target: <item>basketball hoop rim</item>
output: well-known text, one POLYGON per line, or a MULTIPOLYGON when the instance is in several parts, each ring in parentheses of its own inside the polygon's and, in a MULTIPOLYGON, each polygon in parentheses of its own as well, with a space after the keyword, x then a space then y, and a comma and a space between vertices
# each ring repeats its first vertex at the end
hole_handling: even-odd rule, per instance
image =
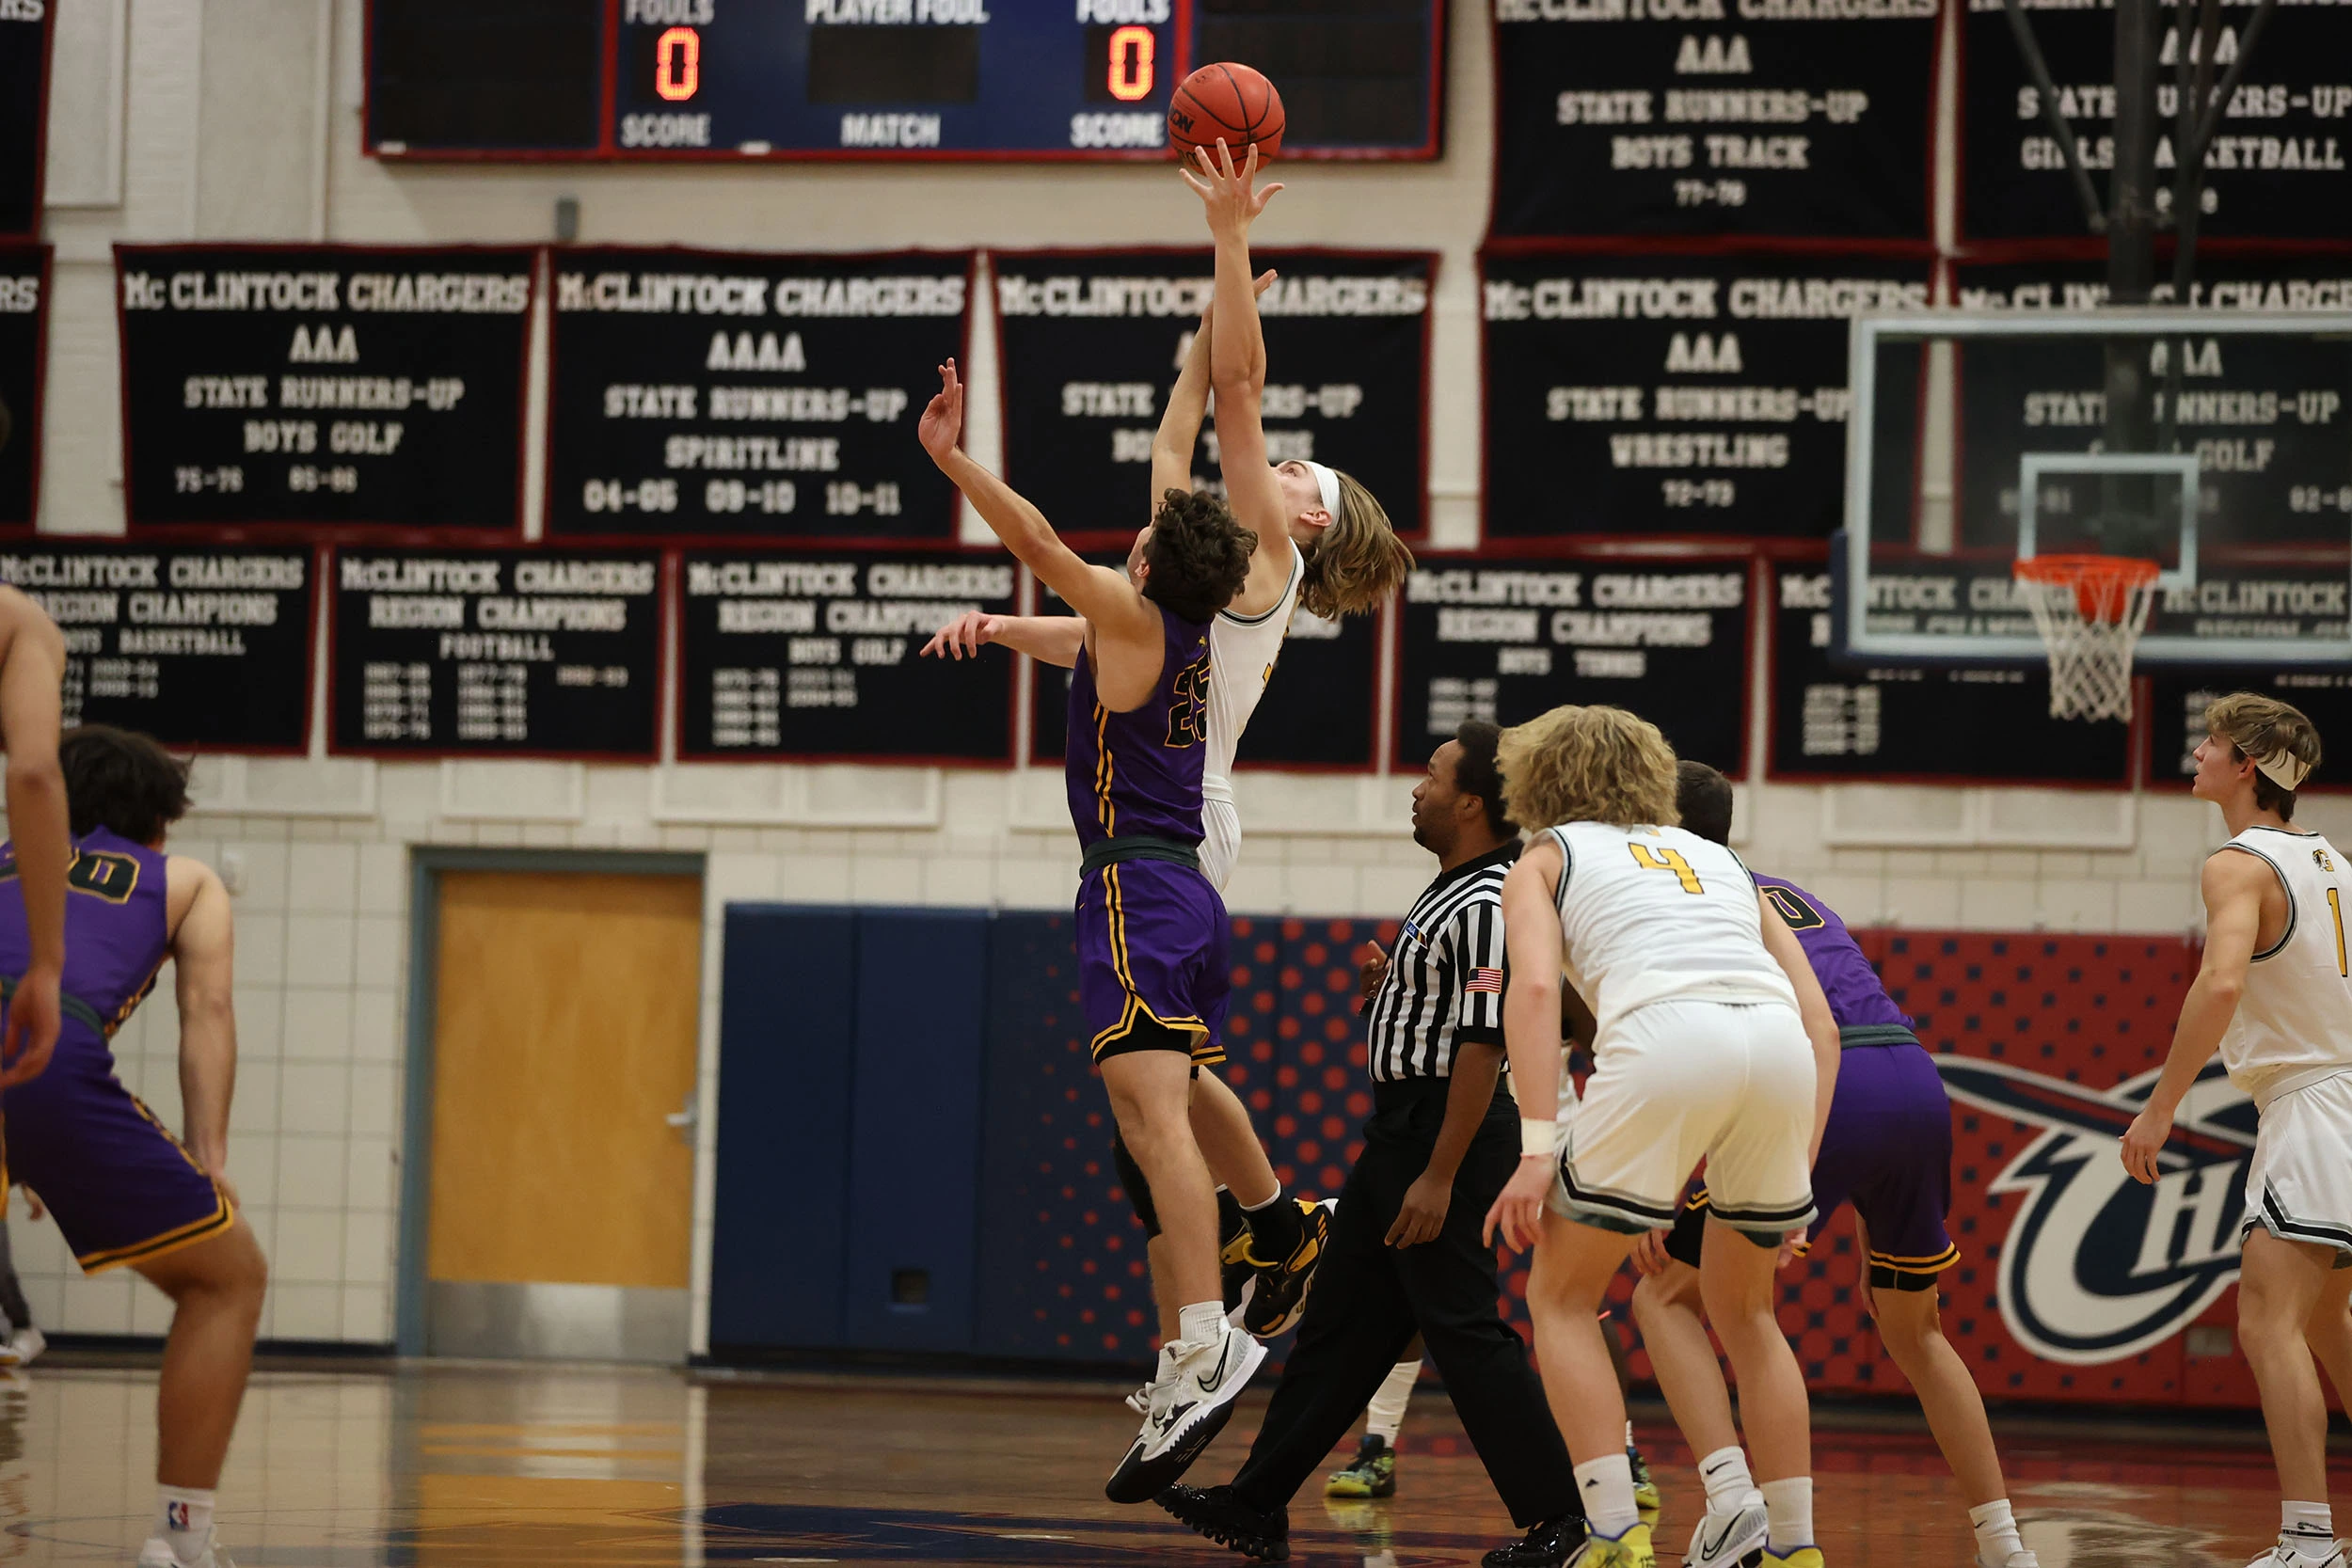
POLYGON ((2144 614, 2145 594, 2153 589, 2162 572, 2161 563, 2154 560, 2091 553, 2058 553, 2021 558, 2012 564, 2012 575, 2017 580, 2064 593, 2083 624, 2128 625, 2135 640, 2144 614))

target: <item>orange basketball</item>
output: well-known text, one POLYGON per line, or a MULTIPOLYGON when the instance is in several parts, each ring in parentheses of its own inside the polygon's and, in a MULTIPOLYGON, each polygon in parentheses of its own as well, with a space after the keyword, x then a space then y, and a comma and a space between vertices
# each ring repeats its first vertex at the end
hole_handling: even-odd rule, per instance
POLYGON ((1197 147, 1213 147, 1221 136, 1239 168, 1248 144, 1255 142, 1262 164, 1278 155, 1287 119, 1281 101, 1273 84, 1255 69, 1239 63, 1222 62, 1200 66, 1175 88, 1168 117, 1169 143, 1181 158, 1190 161, 1197 147))

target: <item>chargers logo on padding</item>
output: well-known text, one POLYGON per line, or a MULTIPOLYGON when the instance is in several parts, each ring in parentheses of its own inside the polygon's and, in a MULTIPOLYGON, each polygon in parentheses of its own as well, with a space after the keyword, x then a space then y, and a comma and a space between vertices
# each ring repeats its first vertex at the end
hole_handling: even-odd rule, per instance
POLYGON ((2237 1277, 2240 1262, 2239 1234, 2258 1112, 2249 1097, 2230 1084, 2218 1061, 2207 1065, 2183 1102, 2153 1187, 2131 1180, 2119 1158, 2119 1142, 2161 1074, 2154 1069, 2103 1092, 1994 1061, 1945 1055, 1935 1062, 1952 1097, 1975 1107, 2047 1129, 2002 1170, 1990 1190, 2026 1195, 2001 1249, 1997 1285, 2001 1314, 2011 1335, 2039 1356, 2069 1364, 2094 1365, 2127 1358, 2180 1332, 2237 1277))

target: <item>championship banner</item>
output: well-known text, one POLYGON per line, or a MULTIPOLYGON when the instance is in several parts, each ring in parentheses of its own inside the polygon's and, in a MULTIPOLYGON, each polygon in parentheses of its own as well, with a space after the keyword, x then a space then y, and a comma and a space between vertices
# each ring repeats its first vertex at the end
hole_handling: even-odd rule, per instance
MULTIPOLYGON (((1781 563, 1771 569, 1772 677, 1767 772, 1772 779, 1870 782, 2066 783, 2128 784, 2131 726, 2117 722, 2090 723, 2051 718, 2047 668, 1860 667, 1833 663, 1831 575, 1823 565, 1781 563)), ((1901 585, 1906 579, 1890 575, 1876 580, 1901 585)))
MULTIPOLYGON (((2214 339, 2184 339, 2178 366, 2167 362, 2173 345, 2152 346, 2149 370, 2160 396, 2179 371, 2178 434, 2199 458, 2199 483, 2208 496, 2207 515, 2249 519, 2249 527, 2201 539, 2200 555, 2225 562, 2239 546, 2344 547, 2352 531, 2352 361, 2343 342, 2310 333, 2233 342, 2226 356, 2214 339)), ((1957 507, 1963 545, 2013 544, 2019 458, 2031 451, 2089 449, 2103 434, 2106 399, 2095 361, 2064 347, 2032 354, 2021 348, 1993 357, 1958 353, 1959 416, 1966 441, 1957 507)), ((2242 257, 2200 253, 2188 304, 2196 309, 2313 314, 2352 310, 2352 258, 2337 256, 2242 257)), ((2044 261, 1954 266, 1955 299, 1964 309, 2093 310, 2106 302, 2104 261, 2044 261)), ((2168 268, 2153 302, 2174 302, 2168 268)))
POLYGON ((1629 708, 1658 725, 1677 752, 1740 776, 1746 751, 1749 558, 1742 556, 1708 561, 1615 557, 1475 560, 1424 556, 1408 581, 1402 615, 1393 767, 1410 773, 1466 720, 1485 720, 1508 727, 1564 704, 1604 704, 1629 708))
MULTIPOLYGON (((2331 4, 2286 4, 2273 8, 2209 148, 2199 229, 2204 238, 2352 238, 2352 202, 2344 198, 2352 159, 2352 10, 2331 4)), ((1975 240, 2090 237, 2062 150, 1998 0, 1967 0, 1961 111, 1962 233, 1975 240)), ((2103 193, 2114 158, 2117 99, 2114 82, 2116 15, 2112 0, 2021 0, 2095 188, 2103 193)), ((2156 7, 2152 17, 2156 55, 2155 208, 2168 226, 2182 150, 2175 144, 2179 91, 2173 67, 2185 46, 2193 63, 2199 51, 2196 11, 2184 3, 2156 7)), ((2233 5, 2224 9, 2208 76, 2216 84, 2239 55, 2255 8, 2233 5)))
POLYGON ((0 245, 0 530, 32 528, 37 515, 41 425, 42 383, 51 259, 50 247, 0 245))
MULTIPOLYGON (((1842 524, 1848 412, 1848 320, 1858 313, 1925 308, 1931 270, 1928 261, 1785 256, 1489 255, 1484 259, 1486 534, 1488 539, 1575 535, 1825 538, 1842 524)), ((1881 424, 1908 429, 1916 388, 1893 377, 1880 388, 1881 424)))
POLYGON ((909 252, 857 256, 565 247, 555 253, 546 520, 548 536, 684 540, 954 540, 959 496, 918 444, 916 422, 939 387, 938 365, 966 356, 971 252, 909 252))
POLYGON ((519 247, 234 245, 199 246, 117 245, 123 397, 125 501, 130 526, 358 525, 489 533, 513 532, 519 519, 524 377, 536 250, 519 247))
POLYGON ((1490 239, 1721 234, 1924 241, 1928 236, 1928 191, 1938 7, 1936 0, 1893 0, 1863 7, 1804 0, 1495 0, 1497 148, 1490 239))
POLYGON ((57 0, 13 0, 0 7, 0 238, 37 236, 40 229, 48 103, 48 82, 57 0))
POLYGON ((1005 555, 930 551, 686 555, 684 559, 678 755, 683 758, 1003 765, 1011 760, 1014 658, 988 654, 966 660, 921 658, 918 649, 941 627, 965 612, 1013 613, 1017 567, 1005 555))
POLYGON ((308 747, 315 586, 312 553, 304 547, 127 545, 118 540, 42 536, 0 547, 0 578, 24 592, 59 626, 66 643, 62 723, 105 723, 149 735, 167 746, 215 752, 299 753, 308 747))
MULTIPOLYGON (((1213 288, 1212 259, 1203 251, 994 253, 1007 479, 1066 533, 1132 535, 1150 516, 1152 439, 1213 288)), ((1353 475, 1375 495, 1401 535, 1418 538, 1425 528, 1425 417, 1430 297, 1438 259, 1430 252, 1269 251, 1254 254, 1253 263, 1280 275, 1259 303, 1269 367, 1261 409, 1270 462, 1316 461, 1353 475)), ((1186 483, 1221 494, 1220 451, 1213 420, 1203 420, 1186 483)))
POLYGON ((656 754, 662 655, 660 560, 655 553, 389 551, 344 549, 334 557, 330 751, 391 756, 571 757, 603 760, 651 760, 656 754))

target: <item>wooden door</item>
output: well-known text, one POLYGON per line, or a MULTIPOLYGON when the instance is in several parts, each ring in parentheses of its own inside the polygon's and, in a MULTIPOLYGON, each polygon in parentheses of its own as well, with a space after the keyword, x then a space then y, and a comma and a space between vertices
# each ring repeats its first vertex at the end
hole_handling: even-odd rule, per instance
POLYGON ((623 874, 449 872, 440 876, 427 1278, 437 1282, 559 1283, 681 1291, 688 1287, 693 1149, 666 1118, 688 1105, 695 1085, 702 898, 698 878, 623 874))

